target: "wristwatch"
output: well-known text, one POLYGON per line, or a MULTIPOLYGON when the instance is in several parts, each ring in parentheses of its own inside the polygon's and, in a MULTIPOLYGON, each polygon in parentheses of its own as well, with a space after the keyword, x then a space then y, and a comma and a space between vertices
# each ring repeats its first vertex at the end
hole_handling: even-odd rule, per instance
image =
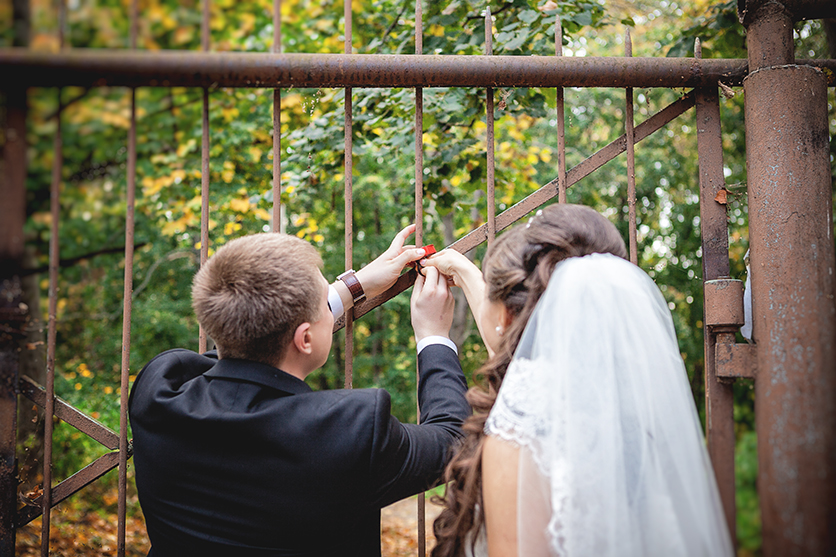
POLYGON ((362 286, 357 278, 354 270, 350 269, 337 277, 337 279, 343 281, 351 294, 355 305, 361 302, 366 298, 364 290, 362 286))

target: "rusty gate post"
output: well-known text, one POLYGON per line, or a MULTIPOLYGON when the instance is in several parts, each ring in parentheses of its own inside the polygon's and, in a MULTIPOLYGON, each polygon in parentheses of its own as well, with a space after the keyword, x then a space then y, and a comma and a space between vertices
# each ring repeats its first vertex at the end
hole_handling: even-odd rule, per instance
POLYGON ((26 140, 26 92, 25 87, 5 90, 6 116, 6 140, 3 156, 3 171, 0 176, 0 283, 0 557, 14 556, 15 536, 14 521, 16 512, 17 494, 16 440, 19 350, 19 341, 22 336, 26 311, 23 304, 19 275, 22 263, 24 246, 23 231, 25 216, 26 140))
MULTIPOLYGON (((705 305, 704 326, 706 439, 711 460, 731 538, 736 547, 736 518, 734 452, 735 448, 733 382, 718 377, 715 362, 716 347, 718 336, 728 334, 726 323, 710 319, 710 292, 707 283, 728 276, 730 272, 728 245, 728 230, 726 206, 717 202, 716 195, 726 187, 723 171, 723 155, 718 91, 717 86, 697 89, 696 106, 700 192, 700 221, 705 305)), ((698 43, 695 48, 695 57, 702 57, 698 43)))
POLYGON ((826 80, 818 68, 795 65, 792 32, 794 20, 804 17, 822 17, 834 8, 833 0, 738 1, 740 20, 747 27, 750 74, 744 79, 749 217, 753 303, 753 337, 756 344, 757 367, 755 408, 759 466, 758 485, 762 515, 763 547, 765 556, 832 555, 836 552, 836 364, 836 303, 834 299, 834 245, 831 215, 832 187, 830 170, 826 80))

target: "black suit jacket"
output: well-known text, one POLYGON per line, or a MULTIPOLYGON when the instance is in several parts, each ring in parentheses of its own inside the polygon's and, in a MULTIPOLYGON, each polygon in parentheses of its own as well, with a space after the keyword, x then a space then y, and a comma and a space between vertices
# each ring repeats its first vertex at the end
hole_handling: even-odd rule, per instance
POLYGON ((380 389, 313 391, 305 382, 270 366, 250 361, 217 358, 213 352, 202 355, 178 348, 157 356, 138 375, 132 389, 129 406, 138 492, 154 556, 380 556, 380 507, 432 487, 440 478, 452 444, 461 434, 461 424, 471 411, 464 398, 466 384, 456 353, 444 345, 430 345, 419 353, 421 425, 403 424, 390 415, 390 394, 380 389))

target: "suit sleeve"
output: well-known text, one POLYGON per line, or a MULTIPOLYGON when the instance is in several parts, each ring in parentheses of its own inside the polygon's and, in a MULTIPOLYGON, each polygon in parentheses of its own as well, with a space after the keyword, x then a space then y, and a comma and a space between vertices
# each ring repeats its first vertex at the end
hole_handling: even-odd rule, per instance
POLYGON ((420 425, 401 423, 391 415, 391 401, 388 393, 380 389, 376 398, 375 419, 370 467, 373 503, 380 507, 425 490, 438 483, 455 444, 462 436, 462 423, 472 412, 464 397, 467 387, 458 357, 451 348, 441 345, 427 346, 418 356, 419 380, 418 396, 421 413, 420 425))

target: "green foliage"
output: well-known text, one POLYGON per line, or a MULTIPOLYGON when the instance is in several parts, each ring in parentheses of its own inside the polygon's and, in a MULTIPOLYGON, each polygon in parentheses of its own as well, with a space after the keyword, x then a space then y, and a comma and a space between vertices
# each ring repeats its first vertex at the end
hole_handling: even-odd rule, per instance
POLYGON ((737 532, 740 550, 745 555, 751 555, 759 552, 761 545, 761 528, 759 503, 757 495, 757 471, 758 467, 757 450, 757 434, 753 431, 748 431, 740 437, 736 447, 735 466, 736 500, 738 515, 737 532))
POLYGON ((696 18, 692 25, 683 31, 670 46, 666 56, 675 57, 694 56, 694 42, 698 37, 703 44, 703 58, 716 58, 720 57, 737 58, 746 58, 745 29, 738 23, 737 8, 737 0, 728 0, 724 2, 719 2, 710 6, 704 15, 696 18))
MULTIPOLYGON (((62 90, 63 181, 60 228, 61 259, 82 259, 60 270, 56 392, 110 427, 118 429, 118 391, 122 345, 123 256, 107 251, 123 247, 130 93, 122 89, 62 90)), ((190 282, 199 265, 202 90, 158 87, 137 90, 137 199, 130 375, 159 352, 174 347, 197 348, 198 327, 190 309, 190 282)), ((736 23, 735 1, 682 3, 641 0, 622 5, 585 0, 539 4, 531 0, 511 0, 491 5, 494 55, 554 55, 555 18, 560 15, 566 56, 623 56, 622 27, 631 27, 635 56, 690 56, 696 36, 703 42, 703 57, 745 57, 743 29, 736 23)), ((704 414, 703 318, 699 190, 693 110, 635 146, 639 263, 658 283, 671 309, 698 410, 704 414)), ((345 268, 344 237, 344 90, 291 89, 282 91, 282 204, 286 231, 311 241, 323 255, 326 277, 333 278, 345 268)), ((395 233, 414 219, 414 89, 353 89, 352 95, 354 266, 365 263, 383 251, 395 233)), ((424 88, 423 145, 424 242, 444 246, 446 237, 459 238, 486 220, 486 91, 466 88, 424 88)), ((210 251, 235 237, 270 229, 272 206, 273 90, 210 89, 210 251)), ((496 210, 503 211, 555 177, 557 156, 555 89, 495 89, 496 210)), ((403 421, 415 421, 415 360, 407 292, 358 320, 354 328, 353 386, 385 387, 392 395, 394 413, 403 421)), ((58 99, 55 90, 30 91, 27 239, 46 266, 50 230, 49 195, 58 99)), ((625 94, 623 89, 566 89, 566 163, 569 169, 624 133, 625 94)), ((731 277, 744 278, 743 256, 748 248, 743 99, 721 99, 725 175, 729 191, 731 277)), ((423 29, 423 54, 482 55, 485 50, 485 4, 466 0, 426 4, 423 29)), ((354 1, 353 52, 404 54, 415 53, 415 23, 411 4, 389 0, 354 1)), ((738 536, 742 550, 756 553, 760 545, 753 404, 751 385, 736 385, 738 536)), ((303 3, 291 0, 282 3, 282 51, 343 53, 342 2, 303 3)), ((212 49, 268 51, 273 47, 271 1, 212 0, 212 49)), ((149 0, 140 17, 140 49, 199 49, 199 1, 149 0)), ((68 13, 68 39, 74 47, 125 48, 128 25, 122 0, 74 3, 68 13)), ((568 199, 601 210, 627 238, 626 163, 621 156, 569 189, 568 199)), ((102 450, 64 424, 56 428, 56 474, 64 477, 102 450)), ((634 91, 636 124, 678 99, 685 91, 640 88, 634 91)), ((341 388, 346 355, 340 332, 328 363, 308 379, 313 388, 341 388)), ((47 5, 33 0, 33 47, 55 49, 55 15, 47 5)), ((797 28, 797 47, 804 57, 824 56, 819 23, 806 21, 797 28)), ((459 350, 468 377, 485 361, 486 354, 474 326, 459 350)), ((10 13, 0 5, 0 44, 10 44, 10 13)), ((45 315, 47 281, 42 279, 43 311, 45 315)), ((482 246, 475 251, 477 264, 485 254, 482 246)))

